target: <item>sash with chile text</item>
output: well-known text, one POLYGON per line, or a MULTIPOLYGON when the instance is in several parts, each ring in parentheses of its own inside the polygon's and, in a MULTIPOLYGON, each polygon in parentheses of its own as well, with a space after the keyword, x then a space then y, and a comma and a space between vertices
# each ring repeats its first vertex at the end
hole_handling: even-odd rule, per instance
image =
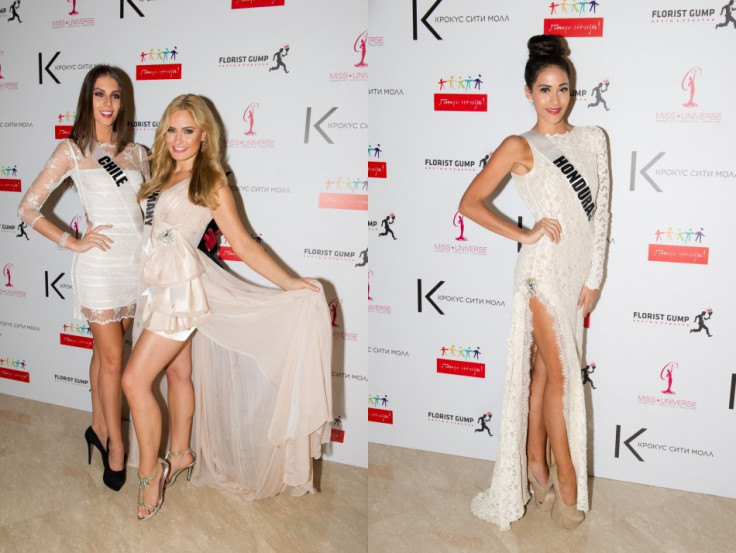
POLYGON ((550 161, 553 165, 557 167, 568 182, 580 202, 581 206, 589 221, 594 213, 596 206, 589 186, 585 179, 582 175, 565 156, 559 148, 553 143, 551 139, 542 135, 536 131, 531 130, 521 135, 550 161))

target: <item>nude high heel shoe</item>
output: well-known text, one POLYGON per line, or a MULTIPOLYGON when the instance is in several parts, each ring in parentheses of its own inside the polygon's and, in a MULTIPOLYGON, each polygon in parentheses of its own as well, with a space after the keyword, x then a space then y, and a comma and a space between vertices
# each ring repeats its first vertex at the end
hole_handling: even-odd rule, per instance
POLYGON ((554 520, 562 527, 568 529, 574 529, 584 520, 585 516, 584 512, 578 510, 576 504, 568 505, 563 501, 559 488, 559 483, 557 477, 557 469, 556 465, 552 465, 550 472, 550 481, 554 489, 554 503, 551 515, 554 520))
POLYGON ((550 493, 552 486, 552 481, 549 477, 547 486, 543 487, 536 478, 528 466, 528 480, 533 492, 533 500, 536 507, 544 512, 548 512, 552 510, 555 499, 553 493, 550 493))
POLYGON ((183 451, 167 451, 165 457, 166 462, 172 457, 189 453, 193 458, 192 462, 187 465, 182 467, 172 474, 170 476, 167 480, 164 486, 166 488, 170 487, 174 485, 179 475, 185 471, 187 471, 187 481, 191 481, 192 472, 197 461, 195 452, 190 448, 183 451))

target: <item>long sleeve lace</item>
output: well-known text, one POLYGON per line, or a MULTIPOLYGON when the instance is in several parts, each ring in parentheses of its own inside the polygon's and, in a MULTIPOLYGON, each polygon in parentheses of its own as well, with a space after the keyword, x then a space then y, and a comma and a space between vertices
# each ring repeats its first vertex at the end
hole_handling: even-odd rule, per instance
POLYGON ((595 148, 598 171, 598 190, 596 200, 597 205, 593 220, 594 230, 593 252, 590 270, 586 281, 585 286, 591 289, 599 289, 603 277, 610 218, 610 179, 607 142, 604 132, 599 128, 595 126, 593 139, 595 148))
POLYGON ((39 175, 34 181, 23 197, 18 208, 18 217, 31 227, 42 217, 41 208, 55 189, 70 175, 78 160, 78 155, 67 139, 59 143, 39 175))

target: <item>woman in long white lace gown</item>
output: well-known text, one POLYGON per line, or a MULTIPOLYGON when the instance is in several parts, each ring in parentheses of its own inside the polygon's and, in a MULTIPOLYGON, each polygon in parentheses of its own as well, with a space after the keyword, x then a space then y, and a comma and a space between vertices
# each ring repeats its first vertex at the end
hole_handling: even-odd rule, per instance
POLYGON ((85 433, 89 455, 93 446, 99 448, 105 469, 102 478, 108 487, 119 491, 125 481, 124 452, 121 430, 121 376, 123 357, 123 336, 134 316, 137 297, 137 270, 143 221, 136 197, 143 180, 148 176, 147 154, 143 148, 127 141, 126 130, 124 89, 120 75, 111 66, 99 65, 88 72, 81 87, 75 121, 69 138, 61 141, 22 199, 17 214, 24 222, 61 247, 75 252, 72 268, 72 279, 74 294, 74 318, 87 319, 94 341, 90 372, 92 407, 92 424, 85 433), (74 235, 60 228, 41 213, 42 207, 52 192, 68 178, 72 178, 91 226, 82 237, 74 228, 74 235))
POLYGON ((151 180, 138 193, 151 233, 142 255, 140 278, 141 293, 134 330, 136 341, 122 380, 140 449, 138 518, 144 520, 154 515, 162 505, 164 488, 174 484, 183 471, 196 480, 239 492, 251 500, 286 492, 299 495, 312 490, 312 459, 321 456, 321 444, 328 440, 331 417, 331 344, 329 312, 319 283, 289 276, 244 230, 220 162, 220 133, 208 104, 196 95, 183 95, 173 100, 164 113, 155 137, 151 180), (224 270, 196 247, 213 217, 239 258, 282 290, 251 285, 224 270), (171 440, 164 461, 157 459, 162 437, 162 414, 151 389, 155 377, 166 368, 171 440), (193 383, 189 361, 190 351, 194 367, 193 383))
POLYGON ((476 496, 472 503, 473 514, 506 529, 523 515, 531 484, 536 507, 552 512, 552 518, 565 528, 575 528, 588 510, 586 422, 585 404, 580 374, 584 318, 595 303, 603 275, 609 220, 609 184, 608 153, 605 135, 598 127, 573 127, 565 120, 570 99, 570 71, 560 38, 543 34, 529 40, 530 57, 525 70, 525 94, 534 107, 538 118, 532 131, 505 139, 461 199, 460 212, 490 230, 523 244, 517 261, 508 349, 500 444, 490 488, 476 496), (522 229, 487 208, 483 203, 509 173, 537 222, 531 230, 522 229), (546 450, 549 443, 554 461, 550 465, 546 450))

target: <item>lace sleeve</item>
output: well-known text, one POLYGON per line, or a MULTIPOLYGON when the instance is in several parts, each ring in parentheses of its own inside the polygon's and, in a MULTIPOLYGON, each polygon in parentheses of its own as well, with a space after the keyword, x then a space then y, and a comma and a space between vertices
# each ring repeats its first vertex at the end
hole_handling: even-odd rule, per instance
POLYGON ((607 141, 604 133, 599 127, 593 127, 593 140, 597 159, 598 175, 598 188, 596 200, 597 205, 593 220, 594 232, 593 253, 590 271, 586 281, 585 286, 591 289, 599 289, 603 277, 610 218, 610 179, 607 141))
POLYGON ((32 228, 38 220, 44 216, 40 210, 50 195, 71 173, 75 165, 75 153, 70 143, 65 140, 59 143, 39 175, 34 181, 23 197, 19 205, 17 214, 19 218, 32 228))
POLYGON ((149 181, 151 176, 150 172, 150 168, 148 154, 145 148, 140 145, 136 146, 140 170, 143 176, 143 182, 149 181))

